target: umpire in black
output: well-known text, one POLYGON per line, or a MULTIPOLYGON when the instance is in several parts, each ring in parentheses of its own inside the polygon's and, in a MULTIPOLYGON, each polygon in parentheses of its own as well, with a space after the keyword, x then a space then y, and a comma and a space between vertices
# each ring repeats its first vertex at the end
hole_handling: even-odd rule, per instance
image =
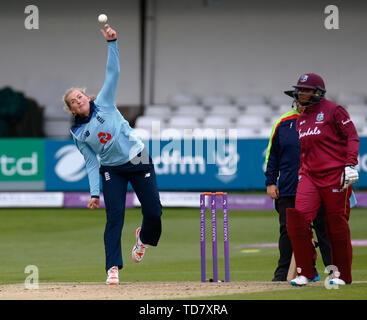
MULTIPOLYGON (((267 150, 266 161, 266 169, 265 173, 266 179, 267 192, 270 197, 275 200, 275 208, 279 215, 280 232, 279 243, 279 247, 280 257, 272 281, 286 281, 293 250, 288 235, 286 227, 286 208, 294 208, 295 204, 295 199, 298 182, 298 171, 300 167, 300 145, 297 131, 296 130, 296 122, 299 115, 305 107, 298 105, 290 111, 284 114, 275 122, 270 138, 267 150)), ((325 210, 323 206, 320 209, 316 218, 313 222, 313 226, 316 232, 318 242, 317 243, 320 249, 324 265, 326 266, 331 265, 331 251, 325 227, 325 210)), ((286 94, 292 96, 292 92, 287 90, 286 94)))

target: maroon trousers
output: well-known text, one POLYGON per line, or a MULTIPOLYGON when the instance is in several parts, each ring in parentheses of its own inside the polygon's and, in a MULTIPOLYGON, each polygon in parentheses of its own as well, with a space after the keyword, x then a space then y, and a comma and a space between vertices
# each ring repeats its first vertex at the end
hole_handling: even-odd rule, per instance
POLYGON ((315 251, 312 241, 313 234, 310 226, 312 221, 316 216, 322 202, 326 209, 326 230, 330 241, 332 260, 332 264, 336 267, 340 274, 339 278, 348 283, 352 282, 351 270, 352 260, 352 249, 349 226, 348 222, 350 213, 350 205, 349 200, 352 190, 352 186, 347 189, 342 189, 340 185, 324 188, 317 187, 309 175, 302 175, 298 185, 295 205, 295 209, 287 209, 287 231, 293 247, 298 273, 310 279, 314 279, 314 267, 312 261, 315 251))

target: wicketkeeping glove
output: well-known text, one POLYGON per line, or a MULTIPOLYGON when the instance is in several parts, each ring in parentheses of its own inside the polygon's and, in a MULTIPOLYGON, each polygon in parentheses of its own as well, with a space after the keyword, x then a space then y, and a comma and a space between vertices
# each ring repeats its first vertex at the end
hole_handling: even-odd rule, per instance
POLYGON ((348 188, 349 186, 357 182, 359 178, 358 169, 357 171, 356 166, 351 165, 347 165, 346 167, 345 165, 344 171, 341 177, 341 185, 343 188, 344 189, 348 188))

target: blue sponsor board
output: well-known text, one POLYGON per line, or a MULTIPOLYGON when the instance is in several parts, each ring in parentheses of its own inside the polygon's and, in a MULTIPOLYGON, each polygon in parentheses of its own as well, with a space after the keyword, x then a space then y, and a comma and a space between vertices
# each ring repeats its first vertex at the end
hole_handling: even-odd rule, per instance
POLYGON ((255 189, 264 189, 264 176, 263 169, 267 141, 262 139, 233 141, 229 140, 213 140, 200 141, 192 140, 156 141, 150 141, 150 153, 155 164, 158 184, 159 188, 163 190, 232 190, 255 189))
MULTIPOLYGON (((208 139, 210 140, 170 140, 166 141, 154 140, 144 141, 147 148, 155 163, 158 185, 160 190, 180 190, 207 191, 218 190, 222 191, 229 190, 265 190, 265 180, 264 171, 266 150, 268 139, 240 139, 236 141, 228 140, 208 139)), ((45 184, 46 190, 73 191, 88 191, 89 187, 87 175, 83 157, 76 148, 72 140, 57 140, 45 139, 45 166, 46 170, 45 177, 45 184)), ((367 188, 367 138, 361 138, 359 162, 360 166, 360 178, 355 187, 360 188, 367 188)))
POLYGON ((89 186, 85 164, 83 157, 76 147, 72 139, 62 140, 45 139, 45 166, 46 170, 45 177, 45 185, 46 191, 60 191, 89 190, 89 186))

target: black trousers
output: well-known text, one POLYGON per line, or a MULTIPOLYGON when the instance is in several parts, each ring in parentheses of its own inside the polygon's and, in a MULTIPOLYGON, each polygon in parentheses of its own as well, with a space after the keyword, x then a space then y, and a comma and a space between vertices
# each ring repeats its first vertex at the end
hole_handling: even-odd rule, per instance
POLYGON ((106 261, 106 271, 113 266, 118 266, 121 270, 123 263, 121 245, 121 238, 125 214, 125 204, 128 182, 130 182, 140 202, 143 216, 140 234, 140 238, 143 243, 153 246, 157 246, 161 233, 161 221, 162 209, 155 174, 154 165, 149 155, 144 150, 135 159, 123 165, 117 166, 100 166, 100 172, 102 176, 103 192, 106 209, 107 220, 105 229, 104 238, 106 261), (147 161, 139 161, 135 164, 134 160, 140 158, 147 161))
MULTIPOLYGON (((295 196, 290 196, 288 197, 281 197, 275 201, 275 207, 279 215, 280 235, 278 245, 280 256, 277 267, 274 273, 274 280, 279 281, 286 281, 293 250, 290 239, 289 239, 286 227, 286 208, 294 208, 295 204, 295 196)), ((332 264, 331 259, 331 251, 329 241, 326 233, 325 220, 326 212, 324 206, 321 206, 317 216, 313 222, 313 226, 317 237, 317 241, 325 267, 332 264)))

